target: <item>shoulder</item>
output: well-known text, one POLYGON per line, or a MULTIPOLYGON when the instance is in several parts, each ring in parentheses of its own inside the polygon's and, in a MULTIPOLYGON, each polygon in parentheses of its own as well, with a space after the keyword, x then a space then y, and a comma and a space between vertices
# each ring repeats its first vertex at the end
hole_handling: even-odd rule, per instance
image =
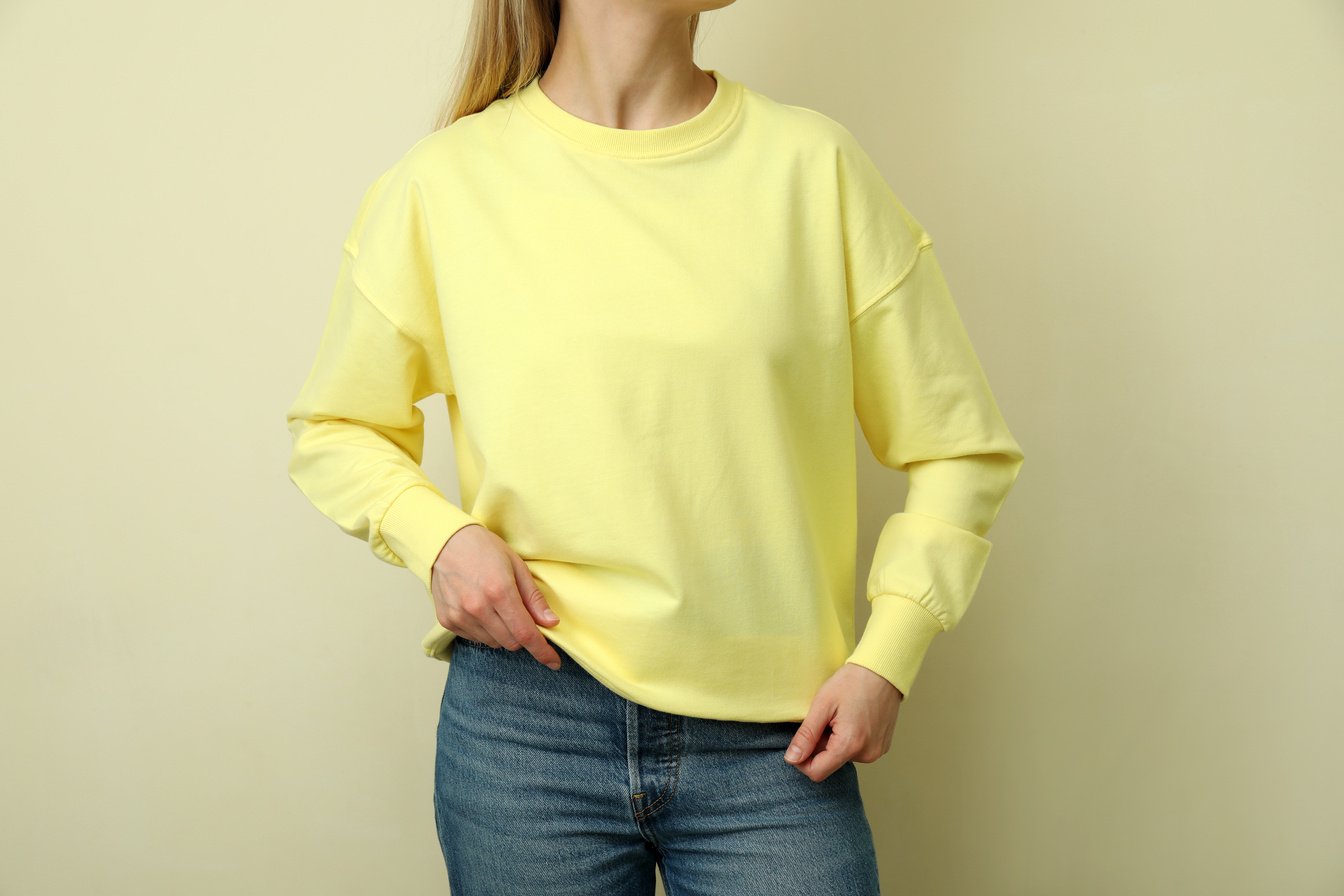
POLYGON ((493 150, 501 130, 508 119, 514 103, 513 95, 496 99, 488 106, 476 112, 460 117, 452 122, 423 136, 406 149, 398 163, 410 173, 428 176, 446 161, 493 150))
POLYGON ((825 179, 838 195, 845 215, 862 220, 858 230, 868 226, 868 220, 878 215, 893 220, 893 212, 918 240, 926 237, 922 227, 909 213, 896 194, 892 183, 853 131, 842 121, 817 109, 801 105, 784 103, 748 89, 751 107, 756 117, 761 141, 772 147, 788 147, 798 160, 809 164, 798 166, 816 178, 825 179))
POLYGON ((786 103, 750 88, 744 88, 746 112, 753 117, 758 128, 786 145, 808 154, 820 154, 836 158, 854 158, 865 154, 853 132, 841 121, 815 108, 803 105, 786 103))
POLYGON ((457 119, 418 138, 395 154, 369 186, 372 192, 412 188, 432 182, 446 170, 455 170, 454 163, 469 163, 472 157, 493 152, 501 129, 509 114, 512 104, 511 96, 496 100, 484 109, 457 119))
POLYGON ((365 184, 346 241, 346 250, 358 255, 361 245, 382 234, 397 239, 405 238, 409 229, 420 229, 443 203, 431 202, 430 197, 442 191, 451 175, 472 169, 471 154, 480 152, 480 145, 498 108, 498 102, 484 110, 458 119, 417 139, 394 153, 365 184))

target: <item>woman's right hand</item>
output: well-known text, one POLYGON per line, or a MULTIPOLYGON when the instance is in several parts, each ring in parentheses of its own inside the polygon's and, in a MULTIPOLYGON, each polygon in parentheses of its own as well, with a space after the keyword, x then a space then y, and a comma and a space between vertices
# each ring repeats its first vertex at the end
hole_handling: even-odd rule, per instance
POLYGON ((553 669, 560 668, 560 656, 538 628, 538 624, 552 626, 559 622, 532 578, 526 564, 504 540, 484 525, 471 524, 453 533, 440 552, 431 571, 431 590, 437 618, 442 626, 460 636, 512 651, 524 647, 540 662, 553 669))

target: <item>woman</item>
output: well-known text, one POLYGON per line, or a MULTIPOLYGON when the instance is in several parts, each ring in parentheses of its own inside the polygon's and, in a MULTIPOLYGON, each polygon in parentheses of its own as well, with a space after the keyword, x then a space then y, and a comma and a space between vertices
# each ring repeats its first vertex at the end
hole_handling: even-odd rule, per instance
POLYGON ((650 894, 660 867, 668 894, 878 893, 876 858, 853 764, 882 757, 931 639, 961 619, 991 548, 985 536, 1024 458, 1004 422, 949 294, 927 232, 904 208, 850 132, 823 113, 777 102, 692 58, 698 14, 728 0, 477 0, 462 90, 451 112, 368 187, 350 230, 316 363, 286 418, 294 439, 290 477, 318 509, 388 562, 411 569, 427 590, 437 622, 421 643, 428 656, 451 662, 441 702, 433 808, 454 894, 650 894), (855 643, 855 414, 878 460, 909 475, 908 502, 881 530, 866 588, 872 614, 855 643), (422 470, 423 416, 414 403, 443 394, 454 438, 462 502, 451 503, 422 470))

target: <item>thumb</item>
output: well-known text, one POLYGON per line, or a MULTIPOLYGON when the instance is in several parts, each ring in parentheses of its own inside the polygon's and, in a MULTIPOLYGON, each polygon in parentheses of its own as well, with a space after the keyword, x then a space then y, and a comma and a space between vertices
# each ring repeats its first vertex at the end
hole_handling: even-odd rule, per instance
POLYGON ((509 553, 516 584, 524 606, 539 624, 552 625, 558 623, 559 617, 549 608, 544 595, 536 584, 525 562, 515 551, 510 550, 509 553))
POLYGON ((825 691, 815 697, 806 716, 800 725, 785 754, 785 760, 795 764, 803 761, 813 753, 827 725, 832 719, 836 706, 828 697, 825 691))

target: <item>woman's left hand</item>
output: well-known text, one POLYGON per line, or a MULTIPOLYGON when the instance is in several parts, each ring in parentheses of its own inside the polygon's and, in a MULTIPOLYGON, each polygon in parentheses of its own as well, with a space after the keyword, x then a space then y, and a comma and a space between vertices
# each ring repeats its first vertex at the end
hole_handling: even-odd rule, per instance
POLYGON ((821 782, 847 761, 874 762, 889 750, 895 723, 904 694, 887 680, 868 668, 851 663, 846 663, 821 686, 785 755, 785 759, 814 781, 821 782))

